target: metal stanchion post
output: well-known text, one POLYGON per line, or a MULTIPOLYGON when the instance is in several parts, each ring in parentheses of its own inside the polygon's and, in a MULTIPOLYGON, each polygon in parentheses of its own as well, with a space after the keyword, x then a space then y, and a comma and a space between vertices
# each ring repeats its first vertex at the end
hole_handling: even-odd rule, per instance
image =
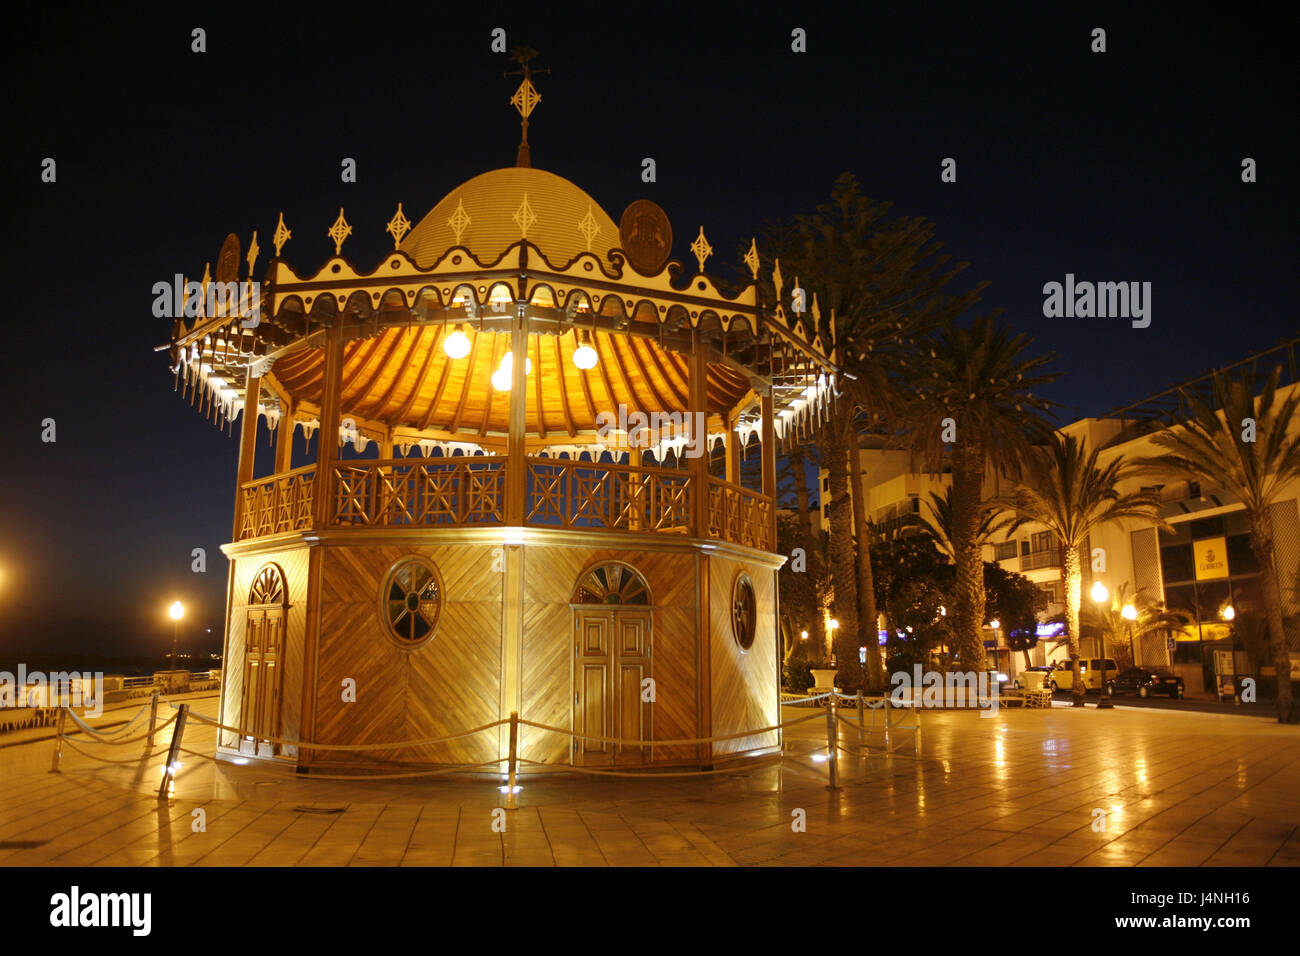
POLYGON ((158 691, 154 690, 151 697, 148 736, 145 747, 146 752, 153 750, 159 696, 158 691))
POLYGON ((887 754, 891 752, 890 725, 891 725, 890 706, 890 699, 887 694, 884 699, 884 749, 887 754))
POLYGON ((826 789, 833 791, 839 791, 837 768, 838 743, 837 738, 837 709, 835 692, 832 690, 827 711, 827 736, 829 759, 829 784, 826 789))
POLYGON ((174 770, 179 752, 189 708, 188 704, 182 703, 179 707, 174 727, 173 733, 161 781, 158 795, 159 799, 165 799, 168 795, 169 786, 174 776, 174 770))
POLYGON ((865 729, 865 711, 863 694, 860 689, 857 694, 858 734, 858 742, 860 747, 863 745, 865 729))
POLYGON ((506 808, 512 810, 517 808, 516 795, 518 732, 518 712, 512 712, 510 718, 509 752, 506 808))
POLYGON ((60 707, 58 713, 56 731, 56 747, 52 758, 52 762, 50 770, 51 773, 57 773, 61 772, 60 767, 61 756, 63 744, 63 736, 66 708, 60 707))

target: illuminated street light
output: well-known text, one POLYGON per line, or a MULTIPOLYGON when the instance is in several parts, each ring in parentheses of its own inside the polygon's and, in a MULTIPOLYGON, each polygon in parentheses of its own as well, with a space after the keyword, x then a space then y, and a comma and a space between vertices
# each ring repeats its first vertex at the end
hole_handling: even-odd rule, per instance
MULTIPOLYGON (((1114 707, 1109 698, 1106 681, 1105 636, 1104 629, 1099 634, 1100 656, 1100 675, 1098 709, 1105 709, 1114 707)), ((1096 581, 1091 590, 1091 599, 1100 606, 1109 599, 1109 592, 1102 582, 1096 581)))
POLYGON ((1235 617, 1235 610, 1230 604, 1223 609, 1222 614, 1223 618, 1228 621, 1232 621, 1235 617))
POLYGON ((173 621, 173 645, 171 657, 171 670, 175 671, 179 621, 183 617, 185 609, 181 602, 178 600, 171 604, 168 610, 169 615, 173 621))
POLYGON ((1134 605, 1130 604, 1126 604, 1121 611, 1121 614, 1124 619, 1131 622, 1137 619, 1137 611, 1134 605))
POLYGON ((808 638, 808 631, 804 629, 801 633, 801 640, 806 641, 808 638))

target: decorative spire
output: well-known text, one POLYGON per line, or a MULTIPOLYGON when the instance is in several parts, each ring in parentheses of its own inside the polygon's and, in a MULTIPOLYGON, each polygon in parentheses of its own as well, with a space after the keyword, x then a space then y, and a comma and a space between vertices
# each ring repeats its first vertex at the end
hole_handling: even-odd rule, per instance
MULTIPOLYGON (((522 168, 531 168, 530 148, 527 139, 530 115, 542 98, 531 81, 532 69, 528 62, 537 56, 538 52, 528 47, 516 47, 511 52, 510 57, 521 66, 521 71, 504 73, 504 76, 523 76, 522 81, 510 101, 520 114, 522 131, 521 142, 518 148, 516 166, 522 168)), ((550 73, 548 69, 536 71, 540 73, 550 73)))
POLYGON ((593 239, 600 231, 599 225, 592 213, 590 202, 585 217, 577 224, 580 232, 583 236, 586 242, 586 251, 590 252, 593 239))
POLYGON ((345 221, 343 207, 340 207, 339 215, 332 227, 326 232, 334 242, 336 249, 335 255, 341 255, 341 245, 351 233, 353 228, 345 221))
POLYGON ((525 191, 522 201, 512 217, 520 229, 521 237, 526 238, 528 229, 537 221, 537 217, 533 211, 528 201, 528 193, 525 191))
POLYGON ((257 239, 257 231, 254 229, 246 258, 248 266, 248 277, 251 279, 253 275, 256 261, 260 253, 260 249, 257 239))
POLYGON ((386 231, 394 237, 394 249, 397 250, 403 237, 410 229, 410 222, 404 215, 402 208, 400 201, 396 214, 387 226, 386 231))
POLYGON ((279 216, 279 220, 273 238, 273 242, 277 258, 280 256, 283 245, 291 238, 292 234, 290 230, 286 227, 283 218, 282 211, 279 216))
POLYGON ((750 247, 744 257, 744 261, 749 268, 754 279, 757 279, 760 263, 759 256, 756 247, 756 240, 752 238, 750 247))
POLYGON ((693 242, 690 247, 697 259, 699 266, 699 272, 703 274, 705 261, 712 254, 713 250, 705 237, 703 228, 701 225, 698 237, 693 242))
POLYGON ((453 231, 456 245, 461 245, 461 236, 464 231, 472 221, 471 217, 465 212, 463 204, 463 198, 459 198, 456 210, 447 222, 453 231))

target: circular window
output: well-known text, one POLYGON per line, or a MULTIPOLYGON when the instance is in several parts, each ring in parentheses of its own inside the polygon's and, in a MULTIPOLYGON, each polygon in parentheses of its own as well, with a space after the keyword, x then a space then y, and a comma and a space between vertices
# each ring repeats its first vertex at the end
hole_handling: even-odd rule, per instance
POLYGON ((755 638, 756 626, 756 601, 752 583, 747 574, 742 572, 737 577, 733 586, 732 603, 732 617, 733 635, 742 649, 747 650, 751 648, 755 638))
POLYGON ((436 629, 442 605, 442 589, 435 565, 420 556, 400 560, 388 573, 381 594, 381 617, 387 626, 390 635, 400 643, 408 646, 421 643, 431 638, 436 629))

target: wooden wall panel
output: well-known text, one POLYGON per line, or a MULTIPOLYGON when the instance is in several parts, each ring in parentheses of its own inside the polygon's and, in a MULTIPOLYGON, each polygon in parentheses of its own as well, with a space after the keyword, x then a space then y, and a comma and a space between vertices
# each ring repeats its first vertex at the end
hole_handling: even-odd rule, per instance
MULTIPOLYGON (((305 622, 309 547, 303 547, 242 555, 232 560, 234 578, 230 618, 227 623, 222 679, 223 723, 230 726, 239 726, 243 691, 245 632, 249 592, 258 572, 268 563, 278 564, 285 577, 289 605, 286 622, 281 700, 281 737, 299 740, 305 622)), ((237 734, 222 732, 219 737, 222 747, 238 747, 237 734)), ((296 756, 297 748, 285 747, 284 756, 296 756)))
MULTIPOLYGON (((446 545, 412 547, 323 545, 319 678, 314 694, 318 743, 380 743, 450 735, 498 719, 502 649, 501 618, 501 574, 493 570, 495 548, 488 545, 446 545), (389 638, 379 616, 379 588, 392 565, 406 555, 427 556, 437 567, 443 583, 443 606, 436 634, 430 642, 413 649, 402 648, 389 638), (349 676, 357 681, 357 701, 342 702, 342 681, 349 676)), ((496 734, 489 732, 444 744, 365 752, 322 752, 316 761, 323 764, 410 763, 474 763, 499 756, 496 734)))
MULTIPOLYGON (((776 648, 775 572, 755 565, 743 564, 716 556, 706 558, 710 583, 709 646, 711 681, 712 735, 722 735, 775 724, 779 721, 776 648), (755 639, 751 648, 744 652, 734 638, 731 620, 731 601, 734 579, 741 569, 749 575, 755 593, 757 616, 755 639)), ((714 755, 735 753, 776 746, 778 742, 777 731, 714 743, 714 755)))

